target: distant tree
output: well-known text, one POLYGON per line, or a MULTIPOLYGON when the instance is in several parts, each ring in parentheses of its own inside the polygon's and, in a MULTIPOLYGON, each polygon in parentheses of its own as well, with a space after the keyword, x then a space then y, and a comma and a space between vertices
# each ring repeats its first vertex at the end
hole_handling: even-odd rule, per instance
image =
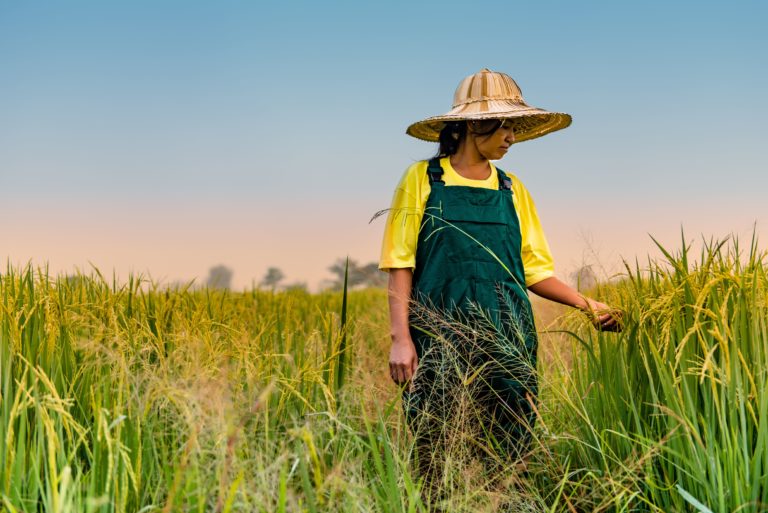
POLYGON ((350 258, 347 265, 347 259, 339 259, 327 269, 335 276, 335 279, 330 281, 331 288, 340 289, 343 287, 345 273, 345 269, 348 274, 348 288, 363 287, 376 287, 386 285, 387 277, 386 273, 378 270, 378 264, 374 262, 361 266, 353 259, 350 258))
POLYGON ((275 267, 269 267, 266 272, 260 283, 260 287, 268 288, 274 290, 285 277, 284 273, 279 268, 275 267))
POLYGON ((298 290, 306 292, 308 291, 308 287, 306 282, 295 282, 290 284, 289 284, 284 287, 284 290, 289 291, 294 291, 298 290))
POLYGON ((231 289, 231 280, 233 275, 233 271, 224 265, 217 265, 209 269, 209 275, 206 281, 206 285, 210 288, 221 289, 231 289))
POLYGON ((581 292, 587 291, 594 288, 598 282, 597 277, 591 265, 584 265, 570 275, 571 281, 576 289, 581 292))
POLYGON ((355 287, 364 283, 365 279, 356 260, 350 259, 340 258, 332 265, 327 269, 336 277, 332 282, 332 287, 336 289, 341 289, 343 287, 345 276, 345 271, 347 274, 347 284, 350 289, 355 287))
POLYGON ((84 275, 76 274, 70 274, 72 275, 67 275, 63 277, 64 278, 59 277, 59 284, 65 284, 71 288, 75 288, 87 282, 89 280, 84 275))
POLYGON ((174 291, 181 292, 190 290, 194 290, 194 280, 190 280, 186 281, 182 280, 176 280, 165 285, 165 289, 169 291, 174 291))
POLYGON ((379 270, 377 262, 371 262, 362 267, 361 270, 366 279, 365 284, 371 287, 383 287, 387 285, 388 279, 388 273, 379 270))

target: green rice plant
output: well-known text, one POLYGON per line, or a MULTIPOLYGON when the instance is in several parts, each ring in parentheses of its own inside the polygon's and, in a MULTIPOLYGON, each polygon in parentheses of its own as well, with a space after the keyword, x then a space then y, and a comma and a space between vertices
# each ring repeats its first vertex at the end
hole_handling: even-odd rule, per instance
POLYGON ((571 373, 550 379, 551 411, 548 425, 556 440, 547 446, 547 455, 570 464, 567 488, 574 503, 596 510, 701 511, 762 511, 768 509, 767 439, 768 433, 768 280, 764 253, 759 252, 754 238, 747 254, 742 254, 736 240, 704 243, 698 259, 694 262, 685 243, 677 255, 659 246, 666 258, 666 265, 650 261, 647 269, 627 267, 626 278, 602 291, 626 311, 624 333, 617 335, 592 331, 581 319, 571 319, 569 332, 576 343, 576 356, 571 373), (585 487, 599 492, 584 493, 585 487))
MULTIPOLYGON (((183 287, 170 290, 133 275, 124 284, 95 272, 51 279, 45 269, 8 269, 0 277, 0 502, 0 510, 117 512, 130 511, 294 511, 313 508, 319 511, 375 510, 380 500, 373 490, 379 476, 367 466, 372 454, 367 420, 382 412, 367 367, 381 360, 380 330, 386 296, 378 290, 315 294, 251 290, 240 293, 183 287)), ((404 512, 416 508, 418 494, 402 457, 386 458, 388 475, 398 475, 411 488, 400 500, 404 512)), ((406 439, 386 448, 394 455, 405 451, 406 439)), ((381 424, 375 432, 387 444, 394 443, 381 424)))
MULTIPOLYGON (((114 512, 155 511, 328 511, 430 512, 440 505, 423 500, 425 485, 412 465, 413 437, 402 421, 397 391, 386 375, 387 329, 385 290, 309 293, 250 290, 238 292, 180 287, 170 289, 133 275, 124 284, 97 272, 52 278, 45 269, 8 267, 0 279, 0 511, 114 512)), ((473 465, 461 452, 479 449, 471 435, 484 426, 468 426, 454 453, 445 457, 442 476, 449 492, 442 505, 453 511, 495 511, 504 503, 509 511, 762 511, 768 501, 768 373, 768 279, 764 259, 754 240, 745 255, 735 242, 707 244, 695 260, 685 244, 677 255, 664 249, 666 262, 649 261, 646 269, 635 263, 621 280, 602 286, 599 295, 626 312, 623 334, 596 332, 582 315, 565 316, 553 330, 572 342, 572 353, 541 368, 537 417, 527 473, 503 464, 490 472, 473 465)), ((464 378, 468 391, 481 375, 470 371, 464 378)), ((451 320, 433 318, 435 327, 451 320)))

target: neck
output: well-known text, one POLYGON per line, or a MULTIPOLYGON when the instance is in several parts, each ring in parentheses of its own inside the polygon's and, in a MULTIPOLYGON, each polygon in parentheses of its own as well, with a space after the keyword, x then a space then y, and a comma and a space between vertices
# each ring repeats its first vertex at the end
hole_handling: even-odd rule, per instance
POLYGON ((491 169, 489 160, 482 156, 474 145, 461 144, 455 154, 450 157, 450 162, 453 169, 463 177, 471 179, 483 179, 488 178, 491 169))

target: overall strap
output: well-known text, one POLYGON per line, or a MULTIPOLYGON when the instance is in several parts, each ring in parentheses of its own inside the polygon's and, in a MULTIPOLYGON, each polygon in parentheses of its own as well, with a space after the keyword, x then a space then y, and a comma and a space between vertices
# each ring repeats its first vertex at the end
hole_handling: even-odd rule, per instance
POLYGON ((506 174, 506 173, 497 167, 498 180, 499 184, 499 190, 512 191, 512 180, 506 174))
POLYGON ((443 170, 440 164, 440 159, 436 157, 430 160, 428 164, 427 172, 429 179, 430 185, 437 183, 444 184, 442 178, 443 174, 443 170))

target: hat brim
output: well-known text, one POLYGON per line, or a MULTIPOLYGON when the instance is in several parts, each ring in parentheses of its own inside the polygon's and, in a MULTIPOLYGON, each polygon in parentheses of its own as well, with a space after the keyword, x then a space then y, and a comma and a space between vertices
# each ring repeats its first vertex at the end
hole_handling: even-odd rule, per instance
POLYGON ((485 111, 477 111, 472 104, 457 107, 445 114, 428 118, 412 124, 407 128, 406 133, 416 138, 431 142, 438 142, 440 132, 448 122, 489 119, 514 119, 514 131, 516 143, 536 138, 567 127, 571 124, 572 119, 569 114, 557 112, 551 112, 521 104, 505 101, 500 102, 484 102, 485 111))

